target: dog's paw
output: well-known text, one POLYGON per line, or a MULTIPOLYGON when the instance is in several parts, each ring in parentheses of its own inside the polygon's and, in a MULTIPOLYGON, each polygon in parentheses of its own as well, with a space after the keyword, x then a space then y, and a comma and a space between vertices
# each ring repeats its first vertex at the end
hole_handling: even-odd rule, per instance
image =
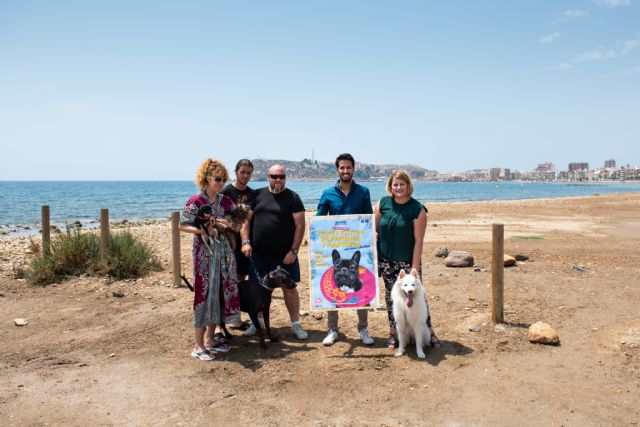
POLYGON ((417 353, 417 357, 421 359, 424 359, 426 356, 424 352, 425 351, 418 351, 417 353))
POLYGON ((399 349, 395 351, 394 355, 395 357, 399 357, 403 355, 404 353, 404 351, 399 349))

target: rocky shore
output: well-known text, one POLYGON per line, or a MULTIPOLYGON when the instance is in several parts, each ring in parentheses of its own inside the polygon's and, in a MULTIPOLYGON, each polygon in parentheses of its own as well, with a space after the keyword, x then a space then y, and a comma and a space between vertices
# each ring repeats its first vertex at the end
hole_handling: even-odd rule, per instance
MULTIPOLYGON (((281 294, 275 293, 271 322, 283 340, 262 351, 254 338, 237 337, 232 340, 232 351, 207 364, 189 359, 192 336, 191 292, 172 284, 170 222, 162 220, 111 224, 114 233, 125 227, 149 243, 157 253, 164 270, 139 279, 119 281, 93 276, 74 277, 42 289, 15 277, 15 265, 27 265, 38 247, 39 236, 0 237, 0 417, 7 425, 82 424, 114 425, 273 424, 478 425, 634 425, 640 417, 640 318, 637 307, 640 296, 640 255, 636 246, 640 238, 640 193, 565 199, 445 203, 431 204, 423 257, 424 279, 435 329, 444 345, 442 349, 428 349, 426 361, 416 359, 414 349, 397 359, 384 346, 388 328, 384 308, 369 313, 369 331, 376 341, 373 347, 364 347, 357 338, 355 313, 341 313, 339 340, 330 348, 320 344, 326 329, 326 315, 308 312, 308 251, 301 249, 303 325, 311 335, 307 342, 296 341, 290 329, 281 294), (491 223, 505 224, 505 253, 514 257, 514 265, 505 269, 505 324, 491 324, 491 223), (447 267, 443 252, 465 251, 474 258, 469 267, 447 267), (551 327, 556 336, 530 335, 529 327, 537 323, 535 335, 551 327)), ((181 236, 182 272, 191 272, 190 236, 181 236)))

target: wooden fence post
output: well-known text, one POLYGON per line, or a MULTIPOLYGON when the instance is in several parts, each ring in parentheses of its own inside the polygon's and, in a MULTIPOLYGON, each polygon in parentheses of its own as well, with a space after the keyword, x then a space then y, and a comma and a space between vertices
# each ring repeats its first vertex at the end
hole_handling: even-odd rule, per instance
POLYGON ((492 320, 495 324, 504 322, 504 241, 504 224, 493 224, 492 229, 493 236, 492 255, 492 320))
POLYGON ((180 239, 179 223, 180 215, 181 214, 177 211, 171 213, 172 241, 173 270, 173 282, 175 287, 181 286, 181 262, 180 239))
POLYGON ((48 205, 43 205, 41 210, 42 222, 42 252, 44 256, 50 255, 50 209, 48 205))
POLYGON ((109 226, 109 209, 103 208, 100 212, 100 250, 101 260, 103 264, 107 262, 107 254, 109 237, 110 233, 109 226))

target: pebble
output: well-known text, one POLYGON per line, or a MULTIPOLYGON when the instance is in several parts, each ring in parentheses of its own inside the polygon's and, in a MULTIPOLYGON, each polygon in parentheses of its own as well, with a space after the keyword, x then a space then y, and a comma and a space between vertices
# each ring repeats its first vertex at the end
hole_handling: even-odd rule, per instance
POLYGON ((551 345, 559 345, 560 341, 559 337, 556 331, 548 324, 540 321, 535 323, 530 326, 528 336, 529 342, 533 343, 537 343, 551 345))
POLYGON ((480 332, 481 330, 481 326, 477 324, 470 324, 468 327, 469 331, 474 332, 480 332))
POLYGON ((494 331, 499 333, 507 331, 506 330, 506 326, 503 324, 496 324, 494 327, 494 331))
POLYGON ((15 321, 14 322, 15 326, 26 326, 28 323, 27 319, 21 318, 17 318, 13 320, 15 321))
POLYGON ((118 298, 122 298, 126 295, 123 292, 119 291, 113 291, 112 294, 113 297, 118 298))

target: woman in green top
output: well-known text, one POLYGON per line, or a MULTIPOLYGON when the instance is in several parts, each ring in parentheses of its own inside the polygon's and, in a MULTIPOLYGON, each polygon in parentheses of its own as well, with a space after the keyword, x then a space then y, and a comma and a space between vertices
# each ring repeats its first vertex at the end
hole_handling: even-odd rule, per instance
MULTIPOLYGON (((378 234, 379 271, 385 283, 387 311, 389 320, 390 332, 386 345, 391 349, 395 349, 398 343, 392 308, 391 291, 401 269, 409 272, 413 267, 421 274, 421 262, 423 243, 427 222, 427 209, 418 201, 412 197, 413 187, 409 175, 403 171, 397 171, 390 176, 385 189, 389 195, 381 198, 374 208, 375 221, 378 234)), ((432 329, 430 315, 426 321, 432 333, 430 343, 435 348, 440 348, 441 344, 432 329)))

